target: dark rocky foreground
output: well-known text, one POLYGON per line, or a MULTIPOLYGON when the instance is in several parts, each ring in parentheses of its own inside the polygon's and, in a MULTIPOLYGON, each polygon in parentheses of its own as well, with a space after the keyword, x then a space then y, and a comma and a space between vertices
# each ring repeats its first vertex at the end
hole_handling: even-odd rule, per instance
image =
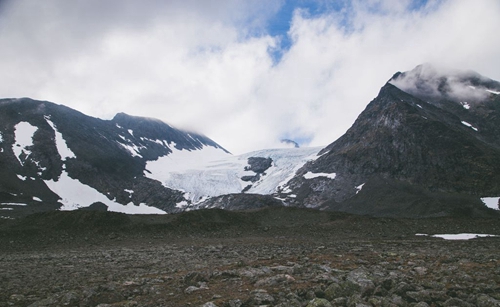
POLYGON ((500 235, 500 220, 496 218, 475 218, 393 219, 363 217, 337 213, 285 208, 271 208, 253 212, 230 212, 219 210, 204 210, 168 216, 133 216, 104 212, 56 212, 39 214, 13 221, 2 221, 0 225, 0 306, 272 306, 500 306, 500 238, 486 238, 467 241, 451 241, 414 235, 418 233, 483 233, 500 235))

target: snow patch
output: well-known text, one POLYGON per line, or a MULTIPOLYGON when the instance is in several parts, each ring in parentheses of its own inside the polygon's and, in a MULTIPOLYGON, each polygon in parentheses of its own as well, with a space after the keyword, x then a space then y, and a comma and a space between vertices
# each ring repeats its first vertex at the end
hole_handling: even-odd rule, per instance
POLYGON ((360 192, 365 184, 366 183, 364 183, 360 185, 355 187, 356 191, 357 189, 356 194, 358 194, 360 192))
POLYGON ((13 210, 13 208, 4 207, 0 207, 0 210, 13 210))
POLYGON ((497 210, 500 210, 499 205, 498 205, 500 201, 500 197, 484 197, 486 198, 481 198, 481 201, 489 208, 497 210))
POLYGON ((51 121, 49 116, 44 116, 47 122, 55 132, 55 140, 57 149, 63 161, 68 159, 69 158, 76 158, 76 156, 73 152, 67 145, 66 141, 64 140, 63 136, 57 129, 53 122, 51 121))
POLYGON ((498 95, 500 94, 500 92, 495 91, 487 89, 486 90, 486 91, 493 94, 498 95))
POLYGON ((20 156, 23 152, 27 156, 31 155, 31 151, 26 148, 33 145, 33 141, 32 139, 34 134, 38 129, 38 127, 34 126, 27 122, 23 122, 25 121, 19 123, 14 127, 15 131, 15 139, 16 143, 12 147, 16 157, 22 166, 24 163, 20 158, 20 156))
POLYGON ((126 192, 130 194, 133 194, 135 192, 133 190, 125 189, 124 188, 124 192, 126 192))
POLYGON ((285 186, 281 188, 283 188, 283 191, 282 189, 281 193, 286 194, 288 194, 292 192, 293 191, 289 188, 291 187, 285 186))
POLYGON ((469 106, 468 102, 460 102, 460 103, 464 109, 468 109, 466 110, 470 109, 470 104, 469 106))
POLYGON ((461 121, 462 124, 466 126, 471 128, 472 129, 476 131, 478 131, 478 129, 473 126, 469 123, 464 121, 461 121))
POLYGON ((0 133, 0 143, 3 142, 3 136, 1 132, 0 133))
POLYGON ((20 180, 25 181, 26 181, 27 177, 25 176, 21 176, 23 175, 16 174, 16 175, 20 180))
POLYGON ((21 203, 0 203, 0 205, 7 206, 27 206, 27 204, 21 203))
POLYGON ((422 109, 423 109, 421 105, 419 104, 417 104, 418 107, 422 109))
POLYGON ((49 180, 44 181, 49 188, 61 198, 60 202, 64 205, 59 210, 67 211, 89 206, 93 203, 97 202, 101 202, 108 206, 109 211, 119 212, 131 214, 165 214, 165 212, 157 208, 148 206, 142 203, 138 207, 131 202, 126 205, 123 205, 107 198, 107 197, 88 185, 86 185, 75 179, 69 177, 67 173, 63 171, 60 177, 57 181, 49 180))
POLYGON ((42 200, 40 198, 36 197, 32 197, 33 200, 40 202, 42 202, 42 200))
MULTIPOLYGON (((432 237, 441 238, 447 240, 467 240, 485 237, 499 237, 498 235, 486 234, 481 234, 465 233, 462 233, 458 234, 440 234, 430 235, 431 238, 432 237)), ((416 236, 429 236, 428 234, 416 234, 416 236)))
POLYGON ((118 142, 119 145, 123 147, 123 148, 129 152, 130 152, 133 157, 138 157, 143 158, 142 155, 139 154, 139 148, 135 145, 131 145, 120 143, 118 142))
POLYGON ((182 209, 188 206, 190 204, 186 201, 182 201, 178 203, 174 206, 177 208, 182 209))
POLYGON ((127 131, 128 131, 130 135, 134 136, 134 134, 132 133, 134 133, 132 129, 128 129, 127 131))
POLYGON ((308 172, 302 176, 306 179, 311 179, 319 177, 326 177, 331 179, 335 179, 336 177, 336 173, 316 173, 308 172))

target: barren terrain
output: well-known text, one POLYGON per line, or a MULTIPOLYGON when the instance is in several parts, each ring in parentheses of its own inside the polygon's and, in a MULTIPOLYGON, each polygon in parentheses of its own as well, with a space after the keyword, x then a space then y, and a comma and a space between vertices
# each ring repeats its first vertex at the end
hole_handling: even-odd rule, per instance
POLYGON ((414 234, 473 233, 500 235, 500 220, 496 218, 469 218, 399 219, 373 218, 292 208, 271 208, 252 212, 230 212, 219 210, 205 210, 165 216, 133 216, 103 212, 57 212, 38 214, 13 221, 2 221, 0 225, 0 306, 289 306, 500 306, 500 237, 483 238, 466 241, 448 241, 414 234))

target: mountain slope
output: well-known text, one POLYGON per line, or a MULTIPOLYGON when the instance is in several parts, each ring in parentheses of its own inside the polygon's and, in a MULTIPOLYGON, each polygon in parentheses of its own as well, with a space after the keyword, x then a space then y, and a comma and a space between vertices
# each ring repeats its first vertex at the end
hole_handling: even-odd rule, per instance
POLYGON ((108 121, 90 117, 64 106, 38 100, 24 99, 4 99, 0 101, 0 132, 2 136, 0 144, 0 200, 3 210, 43 211, 58 208, 65 210, 88 206, 95 202, 101 202, 107 205, 110 210, 131 213, 158 213, 175 210, 175 204, 184 200, 182 192, 166 188, 159 182, 143 176, 147 162, 180 150, 192 151, 213 148, 227 154, 227 151, 205 136, 179 130, 157 120, 129 116, 123 113, 117 114, 113 120, 108 121))
MULTIPOLYGON (((499 83, 471 73, 448 77, 437 72, 430 77, 420 72, 435 69, 430 66, 419 66, 412 72, 396 74, 381 90, 378 96, 369 104, 346 134, 319 152, 319 158, 306 164, 287 185, 287 192, 293 193, 295 197, 285 197, 287 202, 299 206, 327 208, 365 214, 394 215, 413 215, 415 211, 422 216, 448 214, 461 208, 481 208, 479 197, 500 195, 500 150, 498 136, 500 99, 497 93, 500 89, 499 83), (311 176, 318 173, 335 174, 330 176, 311 176), (414 207, 410 212, 405 206, 414 207), (457 206, 457 199, 463 204, 457 206), (409 92, 401 90, 397 84, 409 92)), ((280 193, 284 197, 289 193, 280 193)))
POLYGON ((81 208, 89 208, 129 213, 166 213, 218 206, 228 209, 249 209, 259 206, 282 204, 282 202, 271 197, 261 197, 255 194, 274 194, 278 186, 288 181, 301 166, 316 155, 320 148, 293 148, 261 150, 238 156, 234 156, 206 136, 177 129, 159 120, 132 116, 122 113, 117 114, 112 120, 103 120, 91 117, 61 105, 28 99, 0 99, 0 164, 3 170, 0 176, 0 216, 8 217, 16 214, 50 210, 73 210, 81 208), (225 205, 227 199, 239 204, 225 205), (248 196, 230 195, 248 192, 248 196), (228 196, 209 200, 222 195, 228 196))

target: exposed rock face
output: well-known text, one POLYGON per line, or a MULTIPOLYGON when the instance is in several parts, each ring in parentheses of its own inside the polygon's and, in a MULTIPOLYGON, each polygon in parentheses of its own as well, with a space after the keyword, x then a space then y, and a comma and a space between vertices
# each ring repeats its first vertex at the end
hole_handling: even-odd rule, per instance
POLYGON ((296 148, 300 148, 299 144, 296 142, 292 140, 288 139, 283 139, 280 141, 283 145, 284 144, 288 146, 296 148))
POLYGON ((196 206, 201 209, 206 208, 217 208, 234 211, 239 210, 246 210, 270 207, 283 206, 283 202, 269 195, 249 194, 231 194, 227 195, 223 195, 218 197, 211 198, 196 206))
POLYGON ((317 159, 306 164, 287 185, 296 197, 289 197, 285 200, 293 205, 335 209, 358 213, 382 215, 412 215, 417 211, 419 216, 446 215, 458 210, 473 211, 481 210, 480 196, 500 195, 500 115, 500 83, 487 79, 476 74, 461 74, 457 77, 445 77, 437 73, 429 77, 418 73, 430 67, 416 67, 416 72, 398 73, 382 88, 378 96, 369 104, 346 134, 319 152, 317 159), (303 176, 307 173, 336 173, 335 179, 324 177, 307 179, 303 176), (410 89, 407 93, 392 84, 403 84, 410 89), (465 108, 465 99, 469 99, 465 108), (409 207, 402 208, 403 203, 409 207))
POLYGON ((248 161, 249 166, 245 167, 244 170, 247 171, 252 171, 256 174, 252 176, 250 175, 244 176, 240 179, 244 181, 249 181, 253 183, 258 181, 260 179, 261 175, 265 175, 265 171, 272 166, 272 159, 268 157, 269 158, 259 157, 250 157, 249 156, 248 161))

